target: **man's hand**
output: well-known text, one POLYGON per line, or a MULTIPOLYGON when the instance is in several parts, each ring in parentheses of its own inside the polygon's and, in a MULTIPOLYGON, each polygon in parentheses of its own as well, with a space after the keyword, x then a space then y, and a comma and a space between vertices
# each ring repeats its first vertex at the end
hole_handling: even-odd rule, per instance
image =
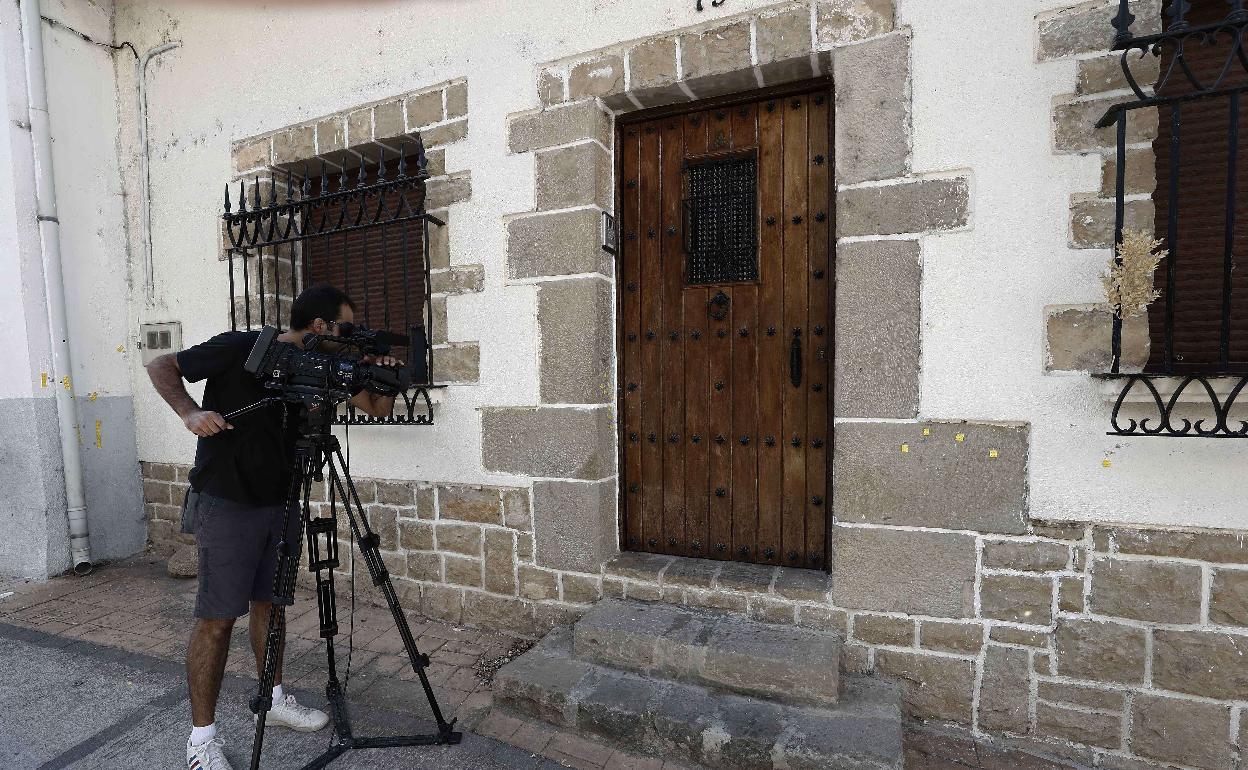
POLYGON ((401 368, 404 364, 404 362, 392 356, 375 356, 370 354, 362 357, 361 361, 366 364, 372 364, 384 366, 401 368))
POLYGON ((217 412, 201 410, 195 410, 186 414, 183 418, 184 423, 191 432, 200 437, 206 437, 214 435, 224 430, 232 430, 233 426, 229 423, 217 412))

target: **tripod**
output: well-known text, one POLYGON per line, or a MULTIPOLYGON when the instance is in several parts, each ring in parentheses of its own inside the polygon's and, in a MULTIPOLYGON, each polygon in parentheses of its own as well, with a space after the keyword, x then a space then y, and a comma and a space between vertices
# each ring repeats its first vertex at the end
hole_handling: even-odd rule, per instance
MULTIPOLYGON (((292 506, 299 504, 300 532, 306 531, 309 562, 308 569, 315 574, 321 638, 325 639, 328 664, 326 695, 337 740, 322 754, 304 766, 303 770, 322 769, 346 751, 359 748, 387 748, 460 743, 462 736, 443 716, 425 671, 431 659, 419 652, 379 551, 379 536, 371 530, 343 457, 338 438, 329 432, 328 414, 315 419, 306 407, 301 409, 300 425, 282 531, 288 533, 292 506), (375 586, 382 590, 408 657, 427 698, 438 729, 432 734, 384 737, 356 737, 353 732, 344 692, 337 676, 333 637, 338 633, 333 571, 339 564, 338 555, 336 498, 342 499, 348 522, 375 586), (331 515, 311 518, 310 503, 312 481, 326 480, 331 515)), ((267 712, 271 709, 278 650, 285 633, 285 607, 293 603, 295 581, 299 563, 298 536, 294 543, 280 541, 273 603, 268 621, 264 660, 258 694, 251 700, 250 708, 257 716, 250 769, 259 770, 267 712)))

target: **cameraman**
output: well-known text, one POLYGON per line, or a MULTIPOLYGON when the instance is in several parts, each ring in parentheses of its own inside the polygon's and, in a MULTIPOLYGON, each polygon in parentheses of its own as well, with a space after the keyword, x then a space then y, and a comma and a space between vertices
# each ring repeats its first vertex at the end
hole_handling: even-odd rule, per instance
MULTIPOLYGON (((231 770, 215 727, 215 712, 235 619, 249 613, 249 634, 259 677, 262 672, 268 619, 272 602, 279 541, 286 540, 291 557, 298 561, 301 551, 298 510, 292 509, 285 538, 280 529, 290 485, 297 424, 292 404, 275 404, 239 416, 233 425, 221 416, 272 396, 260 381, 242 368, 260 332, 224 332, 194 347, 155 359, 146 367, 155 389, 177 413, 188 430, 199 437, 183 517, 183 532, 195 532, 199 554, 199 582, 187 663, 193 729, 186 746, 187 766, 196 770, 231 770), (182 382, 207 380, 202 408, 188 394, 182 382)), ((290 329, 276 339, 301 347, 306 334, 336 334, 340 325, 353 321, 354 303, 342 290, 321 284, 302 291, 291 307, 290 329)), ((324 712, 301 705, 281 687, 284 627, 278 652, 273 701, 266 723, 306 732, 321 730, 330 721, 324 712)), ((395 399, 361 391, 350 402, 372 416, 389 416, 395 399)), ((393 358, 370 359, 366 362, 399 366, 393 358)))

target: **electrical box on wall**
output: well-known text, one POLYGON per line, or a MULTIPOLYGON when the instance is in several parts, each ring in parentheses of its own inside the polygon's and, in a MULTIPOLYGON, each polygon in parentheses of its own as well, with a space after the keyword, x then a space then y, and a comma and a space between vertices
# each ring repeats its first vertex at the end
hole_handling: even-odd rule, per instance
POLYGON ((140 347, 142 352, 141 359, 144 366, 163 354, 176 352, 182 349, 181 322, 143 323, 140 327, 140 347))

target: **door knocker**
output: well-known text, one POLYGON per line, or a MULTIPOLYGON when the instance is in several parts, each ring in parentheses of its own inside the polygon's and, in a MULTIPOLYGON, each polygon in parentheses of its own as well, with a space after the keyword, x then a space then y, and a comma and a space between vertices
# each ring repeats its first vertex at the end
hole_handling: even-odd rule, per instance
POLYGON ((721 289, 708 303, 708 311, 711 318, 718 321, 723 319, 727 316, 730 299, 721 289))

